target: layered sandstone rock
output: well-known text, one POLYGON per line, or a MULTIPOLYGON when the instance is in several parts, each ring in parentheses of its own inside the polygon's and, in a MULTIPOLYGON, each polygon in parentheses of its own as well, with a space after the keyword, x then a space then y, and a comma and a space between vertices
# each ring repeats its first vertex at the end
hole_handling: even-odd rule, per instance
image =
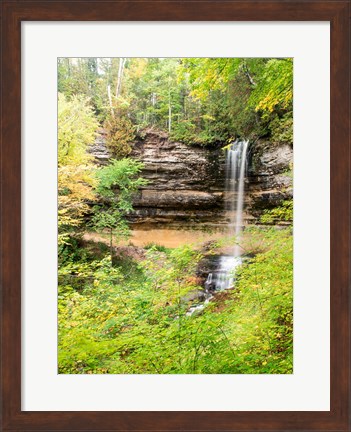
POLYGON ((265 209, 271 209, 277 206, 281 205, 282 201, 292 199, 293 197, 293 178, 292 174, 293 154, 293 148, 288 144, 274 144, 264 141, 258 141, 251 145, 248 169, 248 201, 246 209, 248 216, 254 220, 257 221, 265 209))
POLYGON ((143 177, 147 179, 148 183, 139 193, 134 202, 135 213, 131 218, 135 222, 178 224, 184 222, 195 223, 217 224, 223 222, 223 197, 224 171, 224 153, 219 149, 206 149, 169 141, 166 133, 152 130, 146 133, 144 139, 139 141, 134 144, 131 156, 138 159, 144 163, 143 177))
MULTIPOLYGON (((224 210, 225 152, 218 147, 206 148, 169 141, 167 133, 154 130, 149 130, 133 144, 133 150, 130 156, 144 163, 142 175, 149 183, 141 189, 134 199, 134 211, 130 218, 131 222, 140 224, 195 225, 203 224, 207 226, 224 224, 228 221, 224 210)), ((292 171, 293 149, 287 144, 275 145, 266 141, 261 140, 250 144, 248 156, 248 173, 246 181, 245 208, 245 220, 249 223, 257 223, 265 209, 270 209, 280 205, 283 200, 292 199, 292 171)), ((102 130, 97 140, 90 150, 97 163, 105 166, 111 156, 105 144, 105 137, 102 130)))

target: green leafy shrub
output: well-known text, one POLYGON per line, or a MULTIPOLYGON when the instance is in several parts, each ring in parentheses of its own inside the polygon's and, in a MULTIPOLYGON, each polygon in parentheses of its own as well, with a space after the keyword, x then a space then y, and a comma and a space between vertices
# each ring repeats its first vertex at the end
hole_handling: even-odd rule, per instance
POLYGON ((289 222, 293 222, 293 200, 286 200, 288 201, 283 201, 281 206, 275 208, 270 210, 265 210, 263 215, 261 216, 260 221, 265 224, 273 224, 282 221, 289 222))
POLYGON ((109 165, 98 170, 96 174, 97 180, 96 192, 101 198, 101 204, 94 206, 94 214, 91 221, 92 227, 98 231, 108 230, 110 238, 110 253, 112 258, 113 238, 118 240, 129 237, 130 232, 129 227, 125 216, 133 210, 132 203, 133 196, 141 186, 146 185, 146 180, 139 176, 144 164, 132 159, 125 158, 120 160, 112 159, 109 165))
POLYGON ((279 144, 280 143, 284 143, 293 144, 293 119, 292 112, 288 112, 282 117, 277 116, 271 121, 270 126, 271 134, 272 138, 272 142, 279 144))
POLYGON ((148 250, 148 249, 152 249, 161 252, 167 252, 168 250, 165 246, 161 245, 158 244, 154 242, 151 242, 144 246, 144 248, 148 250))
POLYGON ((106 132, 106 143, 108 147, 111 151, 114 157, 120 158, 124 158, 130 154, 132 150, 131 144, 135 138, 136 128, 128 117, 125 109, 123 110, 115 108, 107 117, 105 121, 104 125, 106 132))

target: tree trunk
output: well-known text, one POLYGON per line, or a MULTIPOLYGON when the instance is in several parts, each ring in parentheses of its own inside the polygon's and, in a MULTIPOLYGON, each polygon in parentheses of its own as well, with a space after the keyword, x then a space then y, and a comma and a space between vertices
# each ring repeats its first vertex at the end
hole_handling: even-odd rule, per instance
POLYGON ((250 74, 248 67, 246 63, 243 63, 243 69, 245 74, 249 81, 252 86, 256 86, 256 84, 251 75, 250 74))
POLYGON ((119 65, 118 75, 117 79, 116 92, 116 98, 120 97, 122 85, 122 80, 126 58, 120 58, 119 65))

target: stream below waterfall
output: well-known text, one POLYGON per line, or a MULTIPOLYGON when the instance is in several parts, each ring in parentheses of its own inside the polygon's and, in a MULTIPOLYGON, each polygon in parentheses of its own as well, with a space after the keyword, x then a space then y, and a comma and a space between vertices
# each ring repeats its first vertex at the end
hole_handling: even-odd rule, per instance
POLYGON ((247 172, 247 159, 248 141, 244 140, 235 140, 226 151, 226 168, 225 191, 224 197, 226 214, 228 215, 229 222, 228 226, 229 230, 229 235, 235 236, 235 243, 231 250, 231 254, 220 256, 215 270, 209 273, 205 285, 205 302, 191 306, 186 314, 190 316, 196 312, 200 312, 214 296, 216 292, 234 288, 236 270, 242 263, 240 243, 240 238, 243 227, 243 214, 245 199, 245 184, 247 172))

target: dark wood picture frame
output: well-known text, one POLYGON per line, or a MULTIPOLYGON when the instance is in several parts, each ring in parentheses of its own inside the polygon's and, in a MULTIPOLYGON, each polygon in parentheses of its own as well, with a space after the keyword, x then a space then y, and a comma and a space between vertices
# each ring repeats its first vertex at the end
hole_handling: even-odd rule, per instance
POLYGON ((1 96, 1 266, 2 304, 1 333, 1 355, 2 427, 4 431, 96 431, 100 430, 157 431, 194 430, 219 431, 251 431, 255 430, 274 431, 350 431, 350 312, 349 305, 350 261, 350 36, 350 2, 346 0, 276 1, 194 0, 190 1, 140 0, 123 1, 115 0, 44 0, 2 0, 1 96), (123 21, 329 21, 331 25, 331 265, 331 324, 330 328, 331 342, 331 410, 322 412, 90 412, 33 412, 21 411, 21 127, 21 21, 123 21))

